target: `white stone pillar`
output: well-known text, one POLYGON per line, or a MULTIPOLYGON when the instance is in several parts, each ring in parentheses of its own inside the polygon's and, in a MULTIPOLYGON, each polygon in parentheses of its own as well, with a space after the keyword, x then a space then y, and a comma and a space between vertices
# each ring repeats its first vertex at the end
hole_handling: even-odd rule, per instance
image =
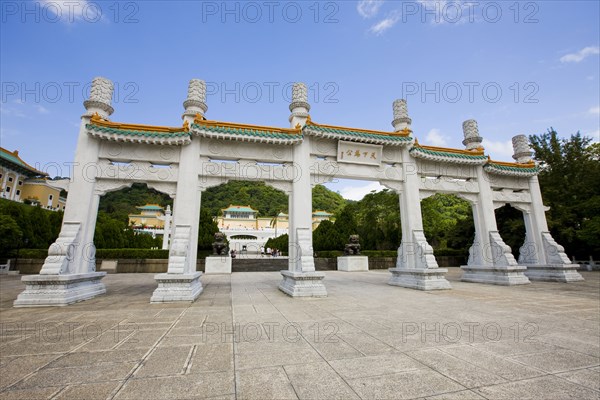
MULTIPOLYGON (((531 200, 530 208, 523 210, 526 230, 526 239, 521 251, 519 262, 527 266, 526 276, 531 280, 569 282, 582 281, 583 277, 577 272, 579 265, 572 263, 564 252, 564 248, 555 241, 549 232, 538 177, 535 175, 528 178, 528 184, 531 200)), ((513 158, 519 163, 527 164, 532 161, 528 138, 524 135, 518 135, 512 138, 514 153, 513 158)))
MULTIPOLYGON (((398 250, 398 255, 396 267, 389 270, 392 275, 388 283, 392 285, 422 290, 450 289, 450 283, 443 277, 448 269, 440 269, 433 254, 433 250, 426 240, 423 229, 419 188, 419 180, 417 162, 410 156, 408 147, 403 147, 402 152, 403 178, 400 190, 396 190, 399 194, 402 235, 402 241, 398 250)), ((412 121, 408 114, 406 99, 398 99, 393 102, 393 118, 392 125, 395 131, 410 131, 412 121)))
MULTIPOLYGON (((179 171, 176 194, 174 201, 173 228, 173 234, 171 240, 167 273, 154 275, 158 285, 152 296, 151 303, 157 303, 184 301, 194 301, 201 293, 203 289, 200 279, 202 273, 196 270, 198 236, 201 194, 199 183, 199 164, 201 140, 199 137, 194 137, 189 145, 183 146, 180 154, 179 171)), ((206 98, 206 85, 204 81, 194 79, 189 82, 188 91, 188 96, 183 105, 185 109, 182 119, 190 125, 194 122, 196 114, 203 115, 207 111, 206 98)))
MULTIPOLYGON (((288 199, 289 209, 289 270, 281 272, 283 280, 279 286, 280 290, 294 297, 322 297, 327 295, 326 289, 322 282, 325 275, 315 271, 312 237, 312 192, 310 172, 311 154, 310 138, 306 135, 302 142, 293 147, 293 160, 297 174, 292 183, 292 191, 288 199)), ((289 107, 291 112, 289 119, 292 128, 305 126, 310 108, 306 85, 302 83, 295 83, 292 89, 292 102, 289 107)))
MULTIPOLYGON (((509 285, 528 284, 530 280, 524 275, 525 267, 517 264, 509 246, 504 243, 498 231, 495 215, 492 192, 489 175, 483 170, 483 166, 475 165, 478 188, 477 200, 472 202, 475 230, 474 242, 469 251, 469 259, 466 266, 460 266, 464 273, 461 280, 469 282, 485 283, 501 285, 509 285)), ((468 120, 463 123, 464 139, 463 143, 470 150, 478 149, 482 140, 478 132, 476 120, 468 120)))
POLYGON ((106 273, 95 271, 95 248, 93 242, 99 199, 99 195, 95 193, 96 178, 100 145, 99 141, 90 137, 85 126, 90 122, 91 115, 97 114, 106 120, 114 111, 111 105, 114 85, 106 78, 97 77, 93 79, 89 100, 83 101, 87 112, 82 115, 76 152, 63 222, 59 236, 49 249, 48 255, 39 275, 26 276, 21 279, 26 285, 25 291, 19 295, 14 303, 15 307, 33 306, 64 305, 91 298, 106 292, 105 286, 100 281, 106 273))
POLYGON ((424 234, 419 191, 419 179, 416 161, 412 161, 408 148, 403 148, 402 152, 403 166, 403 176, 402 189, 399 193, 402 239, 398 252, 396 267, 389 270, 392 275, 388 283, 392 285, 422 290, 430 290, 451 289, 450 285, 444 276, 448 269, 439 268, 433 253, 433 249, 428 243, 424 234))
POLYGON ((169 248, 170 231, 172 214, 171 209, 169 205, 168 204, 165 213, 165 222, 163 228, 163 236, 162 249, 164 250, 169 248))

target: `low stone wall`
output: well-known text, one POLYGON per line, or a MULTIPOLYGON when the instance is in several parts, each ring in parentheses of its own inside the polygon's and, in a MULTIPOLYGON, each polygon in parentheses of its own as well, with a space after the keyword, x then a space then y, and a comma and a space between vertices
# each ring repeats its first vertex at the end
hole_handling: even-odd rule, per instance
POLYGON ((42 267, 45 259, 23 259, 19 258, 15 263, 15 260, 11 261, 11 265, 10 270, 18 270, 22 274, 38 274, 42 267))
MULTIPOLYGON (((233 272, 272 271, 287 270, 288 258, 267 258, 247 259, 239 258, 233 260, 232 267, 233 272)), ((162 273, 167 272, 168 259, 118 259, 117 269, 116 273, 162 273)), ((21 274, 38 274, 42 267, 45 259, 18 259, 17 268, 21 274)), ((395 268, 396 266, 396 257, 369 257, 369 270, 395 268)), ((449 256, 441 256, 436 258, 439 266, 442 268, 453 267, 458 267, 465 264, 467 260, 463 257, 449 256)), ((337 270, 337 258, 315 258, 315 270, 322 271, 337 270)), ((197 266, 196 270, 204 272, 204 258, 197 260, 197 266)), ((96 259, 96 270, 101 271, 102 259, 96 259)), ((14 270, 14 262, 11 262, 11 270, 14 270)))

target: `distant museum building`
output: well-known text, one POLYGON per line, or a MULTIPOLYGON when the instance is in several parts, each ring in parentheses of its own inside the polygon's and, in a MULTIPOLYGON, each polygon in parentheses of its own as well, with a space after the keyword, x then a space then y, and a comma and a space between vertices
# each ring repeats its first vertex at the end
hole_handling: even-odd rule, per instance
MULTIPOLYGON (((221 211, 221 216, 215 217, 220 231, 226 235, 232 249, 239 251, 259 252, 261 247, 265 246, 268 239, 275 238, 288 233, 289 225, 289 221, 288 214, 280 213, 275 217, 259 217, 259 210, 253 209, 251 206, 231 205, 221 211)), ((334 215, 325 211, 319 210, 312 213, 312 229, 315 230, 322 221, 329 219, 334 215)))
POLYGON ((0 198, 6 199, 19 202, 26 202, 34 205, 38 205, 45 209, 57 211, 65 209, 66 199, 60 195, 61 189, 58 183, 48 179, 48 174, 38 170, 21 159, 17 150, 12 152, 0 147, 0 198))

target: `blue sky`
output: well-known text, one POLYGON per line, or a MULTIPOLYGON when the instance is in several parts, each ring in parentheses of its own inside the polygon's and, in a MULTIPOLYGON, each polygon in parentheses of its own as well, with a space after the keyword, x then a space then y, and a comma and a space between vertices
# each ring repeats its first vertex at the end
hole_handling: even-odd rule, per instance
MULTIPOLYGON (((406 97, 415 135, 422 144, 462 148, 462 121, 471 118, 477 119, 486 150, 496 160, 512 161, 510 139, 517 134, 538 134, 553 126, 563 137, 579 131, 598 140, 600 111, 599 87, 600 3, 596 1, 491 2, 434 1, 322 1, 233 1, 229 2, 99 1, 1 1, 0 78, 2 84, 0 145, 10 150, 18 149, 25 160, 54 174, 68 174, 64 163, 72 162, 85 90, 94 76, 104 76, 116 82, 113 121, 179 126, 189 78, 205 79, 209 88, 207 117, 211 119, 287 127, 288 121, 289 84, 298 80, 308 84, 312 120, 322 123, 391 131, 393 99, 406 97)), ((328 186, 349 198, 360 198, 378 185, 365 182, 341 181, 328 186)))

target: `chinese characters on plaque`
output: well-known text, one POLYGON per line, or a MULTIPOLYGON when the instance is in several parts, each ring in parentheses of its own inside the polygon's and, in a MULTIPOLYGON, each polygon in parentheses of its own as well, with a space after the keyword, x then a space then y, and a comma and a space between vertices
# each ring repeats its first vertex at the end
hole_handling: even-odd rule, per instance
POLYGON ((339 162, 361 164, 380 166, 382 153, 382 146, 343 141, 338 141, 338 150, 337 161, 339 162))

